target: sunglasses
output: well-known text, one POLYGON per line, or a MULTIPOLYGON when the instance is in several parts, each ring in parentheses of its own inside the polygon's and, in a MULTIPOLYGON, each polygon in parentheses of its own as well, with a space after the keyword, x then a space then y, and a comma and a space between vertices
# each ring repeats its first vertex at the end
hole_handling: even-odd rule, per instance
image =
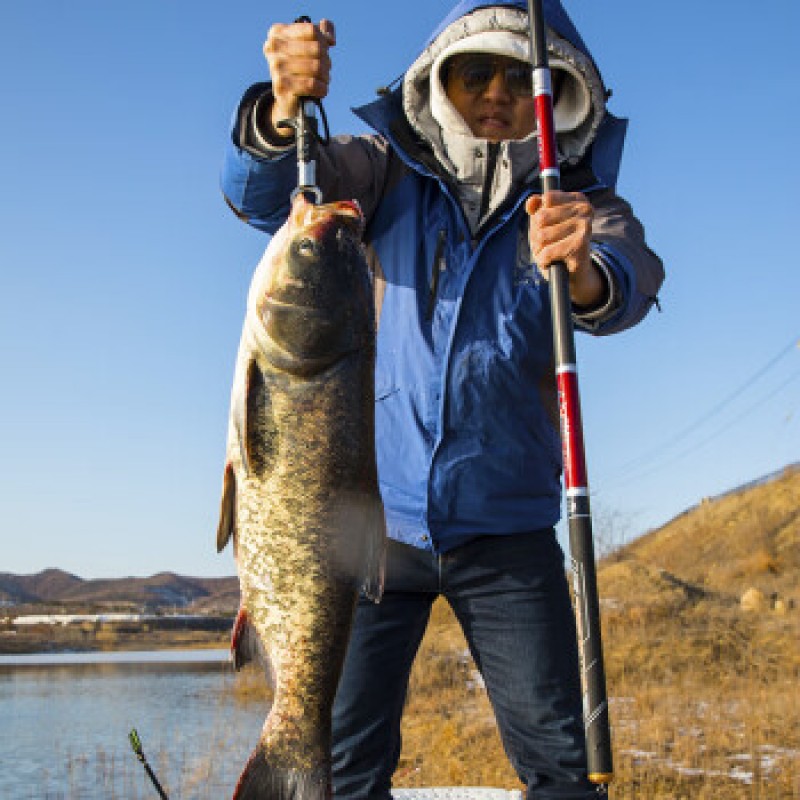
POLYGON ((470 54, 462 57, 455 55, 447 65, 446 77, 452 76, 459 80, 464 90, 470 94, 480 94, 486 90, 500 69, 502 72, 507 89, 514 97, 532 97, 533 90, 531 65, 511 58, 487 54, 470 54))

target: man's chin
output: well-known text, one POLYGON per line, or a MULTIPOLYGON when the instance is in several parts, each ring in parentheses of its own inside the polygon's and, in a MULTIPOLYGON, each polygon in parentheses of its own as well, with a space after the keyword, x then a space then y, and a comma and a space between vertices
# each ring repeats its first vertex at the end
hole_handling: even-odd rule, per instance
POLYGON ((512 133, 511 126, 499 123, 485 123, 479 122, 475 127, 476 136, 494 143, 506 140, 512 138, 512 133))

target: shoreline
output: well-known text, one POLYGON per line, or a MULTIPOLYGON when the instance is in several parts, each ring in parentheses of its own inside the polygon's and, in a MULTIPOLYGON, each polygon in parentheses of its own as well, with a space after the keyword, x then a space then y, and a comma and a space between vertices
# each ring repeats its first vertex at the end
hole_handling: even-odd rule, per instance
POLYGON ((104 669, 109 667, 142 669, 149 668, 207 669, 220 667, 226 670, 232 666, 229 649, 194 649, 128 650, 112 651, 0 654, 0 675, 6 674, 10 671, 61 668, 87 668, 104 669))
POLYGON ((228 649, 234 616, 211 617, 165 617, 143 621, 97 621, 60 624, 45 623, 33 625, 7 626, 0 633, 0 655, 47 655, 63 653, 94 653, 136 651, 228 649))

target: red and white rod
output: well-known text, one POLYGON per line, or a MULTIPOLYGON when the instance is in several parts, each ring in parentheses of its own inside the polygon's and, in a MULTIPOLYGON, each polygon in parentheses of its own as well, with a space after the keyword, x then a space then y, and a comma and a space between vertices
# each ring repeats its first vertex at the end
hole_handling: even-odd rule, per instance
MULTIPOLYGON (((590 781, 604 787, 613 779, 610 727, 600 625, 600 619, 588 484, 581 413, 571 304, 566 266, 561 262, 549 266, 549 279, 564 469, 564 479, 567 502, 571 560, 573 575, 587 747, 587 768, 590 781)), ((541 0, 528 0, 530 39, 542 193, 560 190, 560 171, 558 165, 551 81, 541 0)))

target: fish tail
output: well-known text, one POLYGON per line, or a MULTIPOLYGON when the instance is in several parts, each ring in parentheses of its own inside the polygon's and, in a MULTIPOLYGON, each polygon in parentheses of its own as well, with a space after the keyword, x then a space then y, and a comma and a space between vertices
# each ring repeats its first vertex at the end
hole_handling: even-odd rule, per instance
POLYGON ((330 765, 320 765, 306 771, 293 767, 271 763, 267 754, 261 748, 256 748, 245 767, 234 791, 233 800, 329 800, 332 796, 330 765))

